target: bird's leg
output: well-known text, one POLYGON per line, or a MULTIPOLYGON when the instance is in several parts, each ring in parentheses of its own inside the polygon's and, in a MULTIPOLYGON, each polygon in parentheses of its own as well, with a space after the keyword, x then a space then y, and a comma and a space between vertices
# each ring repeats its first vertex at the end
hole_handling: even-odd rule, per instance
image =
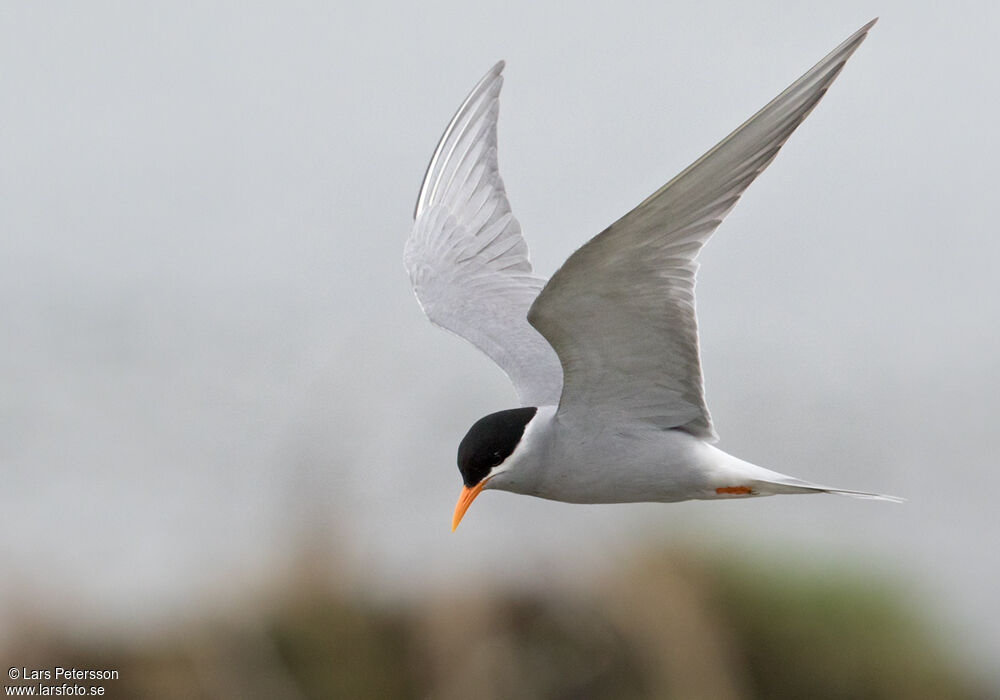
POLYGON ((752 493, 752 489, 747 486, 731 486, 729 487, 720 487, 715 489, 715 492, 720 495, 749 495, 752 493))

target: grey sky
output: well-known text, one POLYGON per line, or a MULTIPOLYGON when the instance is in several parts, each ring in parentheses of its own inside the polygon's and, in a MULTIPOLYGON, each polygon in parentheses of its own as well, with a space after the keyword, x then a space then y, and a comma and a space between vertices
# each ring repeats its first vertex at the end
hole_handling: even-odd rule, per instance
POLYGON ((808 550, 819 560, 858 557, 878 571, 915 580, 916 589, 941 602, 958 643, 985 659, 1000 656, 996 499, 1000 401, 996 225, 998 10, 994 3, 964 3, 960 9, 894 0, 886 3, 538 3, 312 3, 206 6, 6 3, 0 7, 0 437, 0 559, 0 592, 61 599, 68 612, 117 619, 155 616, 267 571, 293 531, 326 519, 344 553, 388 594, 399 579, 433 585, 455 576, 506 575, 528 579, 609 563, 630 539, 692 539, 718 546, 808 550), (426 323, 410 293, 400 257, 420 179, 437 138, 468 89, 499 57, 508 60, 500 126, 500 168, 540 273, 549 274, 575 249, 705 151, 864 22, 882 17, 822 103, 727 219, 701 256, 699 311, 708 400, 726 451, 805 479, 908 496, 904 507, 823 497, 711 504, 576 507, 492 493, 478 499, 455 536, 447 528, 459 484, 453 451, 472 420, 514 402, 513 391, 486 358, 426 323))

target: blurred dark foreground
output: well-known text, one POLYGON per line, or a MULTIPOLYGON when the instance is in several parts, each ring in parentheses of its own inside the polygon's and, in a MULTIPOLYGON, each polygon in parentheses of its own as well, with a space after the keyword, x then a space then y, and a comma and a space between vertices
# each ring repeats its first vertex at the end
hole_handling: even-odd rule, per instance
POLYGON ((337 698, 535 699, 609 698, 747 699, 985 698, 936 645, 930 624, 912 600, 883 582, 873 583, 862 574, 801 570, 788 562, 775 564, 745 559, 708 560, 676 550, 637 557, 631 565, 600 582, 542 593, 481 587, 387 605, 346 586, 325 568, 304 564, 265 595, 246 593, 239 615, 204 615, 201 622, 163 630, 142 642, 62 631, 39 619, 23 622, 2 654, 4 667, 118 669, 120 679, 100 682, 110 698, 286 698, 295 700, 337 698))

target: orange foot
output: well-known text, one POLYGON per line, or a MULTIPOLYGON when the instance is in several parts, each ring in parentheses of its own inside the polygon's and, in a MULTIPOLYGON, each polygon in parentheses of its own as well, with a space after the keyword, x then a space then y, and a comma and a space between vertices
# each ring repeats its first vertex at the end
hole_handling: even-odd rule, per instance
POLYGON ((752 488, 745 486, 733 486, 731 487, 720 487, 715 489, 716 493, 720 495, 724 494, 733 495, 747 495, 752 493, 752 488))

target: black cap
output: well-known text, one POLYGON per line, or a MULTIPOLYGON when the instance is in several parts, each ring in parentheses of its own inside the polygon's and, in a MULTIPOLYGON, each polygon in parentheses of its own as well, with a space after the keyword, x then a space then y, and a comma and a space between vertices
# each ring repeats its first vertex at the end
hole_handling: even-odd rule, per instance
POLYGON ((523 435, 527 423, 533 418, 537 411, 537 407, 527 407, 497 412, 486 416, 477 421, 469 430, 459 445, 457 461, 465 486, 472 487, 479 483, 490 473, 493 468, 502 463, 515 449, 523 435))

